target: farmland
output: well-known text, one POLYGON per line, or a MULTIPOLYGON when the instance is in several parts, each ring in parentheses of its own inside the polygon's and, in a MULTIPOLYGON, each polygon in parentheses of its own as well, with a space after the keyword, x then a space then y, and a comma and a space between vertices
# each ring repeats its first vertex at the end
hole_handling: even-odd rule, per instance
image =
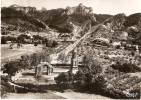
POLYGON ((9 44, 1 44, 1 60, 2 62, 1 63, 2 65, 7 61, 14 59, 20 59, 22 55, 29 54, 39 51, 43 50, 42 49, 42 45, 38 45, 36 48, 33 44, 24 44, 23 47, 19 48, 16 47, 16 43, 14 46, 14 49, 9 49, 9 44))

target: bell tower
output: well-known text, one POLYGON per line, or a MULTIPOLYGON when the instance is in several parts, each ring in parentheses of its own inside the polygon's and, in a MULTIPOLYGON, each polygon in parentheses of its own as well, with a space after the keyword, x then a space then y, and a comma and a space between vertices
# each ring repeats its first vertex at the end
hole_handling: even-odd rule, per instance
POLYGON ((71 62, 70 71, 71 72, 75 74, 78 70, 78 64, 77 53, 77 49, 74 49, 72 52, 71 62))

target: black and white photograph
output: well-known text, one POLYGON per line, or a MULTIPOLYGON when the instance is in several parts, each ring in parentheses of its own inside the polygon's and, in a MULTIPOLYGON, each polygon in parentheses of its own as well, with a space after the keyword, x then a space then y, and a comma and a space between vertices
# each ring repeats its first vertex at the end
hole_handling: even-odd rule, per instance
POLYGON ((1 80, 0 91, 1 99, 14 99, 12 100, 21 99, 25 100, 27 99, 31 100, 52 99, 90 99, 95 100, 130 99, 141 99, 141 0, 0 0, 1 2, 1 46, 1 67, 0 74, 1 80))

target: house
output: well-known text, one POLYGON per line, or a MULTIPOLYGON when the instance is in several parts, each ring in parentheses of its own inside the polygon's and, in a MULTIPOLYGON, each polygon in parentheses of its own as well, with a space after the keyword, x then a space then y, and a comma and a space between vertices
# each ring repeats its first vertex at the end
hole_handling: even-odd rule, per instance
POLYGON ((139 46, 137 45, 126 44, 125 49, 130 50, 131 50, 139 52, 139 46))
POLYGON ((128 34, 128 33, 124 31, 122 32, 121 33, 120 37, 121 39, 122 40, 127 40, 128 34))
POLYGON ((105 38, 99 37, 100 38, 95 38, 91 41, 94 43, 106 46, 108 46, 110 42, 109 40, 105 38))
POLYGON ((131 46, 134 51, 135 49, 138 53, 139 49, 139 46, 137 45, 133 45, 131 46))
POLYGON ((119 46, 121 46, 121 42, 113 42, 112 44, 114 47, 119 46))
POLYGON ((64 34, 60 34, 59 33, 58 38, 64 41, 69 40, 71 37, 71 35, 67 33, 62 33, 64 34))

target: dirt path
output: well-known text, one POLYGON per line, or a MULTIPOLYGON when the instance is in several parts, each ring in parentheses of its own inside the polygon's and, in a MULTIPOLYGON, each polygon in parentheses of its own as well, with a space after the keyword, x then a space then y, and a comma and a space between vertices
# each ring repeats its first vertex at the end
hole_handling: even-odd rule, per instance
POLYGON ((66 99, 64 97, 56 95, 56 94, 50 92, 48 93, 8 93, 6 97, 3 98, 5 99, 66 99))
POLYGON ((70 91, 72 92, 63 92, 65 93, 57 92, 53 94, 55 94, 63 97, 69 99, 112 99, 110 98, 99 95, 93 94, 82 93, 76 92, 70 91))

